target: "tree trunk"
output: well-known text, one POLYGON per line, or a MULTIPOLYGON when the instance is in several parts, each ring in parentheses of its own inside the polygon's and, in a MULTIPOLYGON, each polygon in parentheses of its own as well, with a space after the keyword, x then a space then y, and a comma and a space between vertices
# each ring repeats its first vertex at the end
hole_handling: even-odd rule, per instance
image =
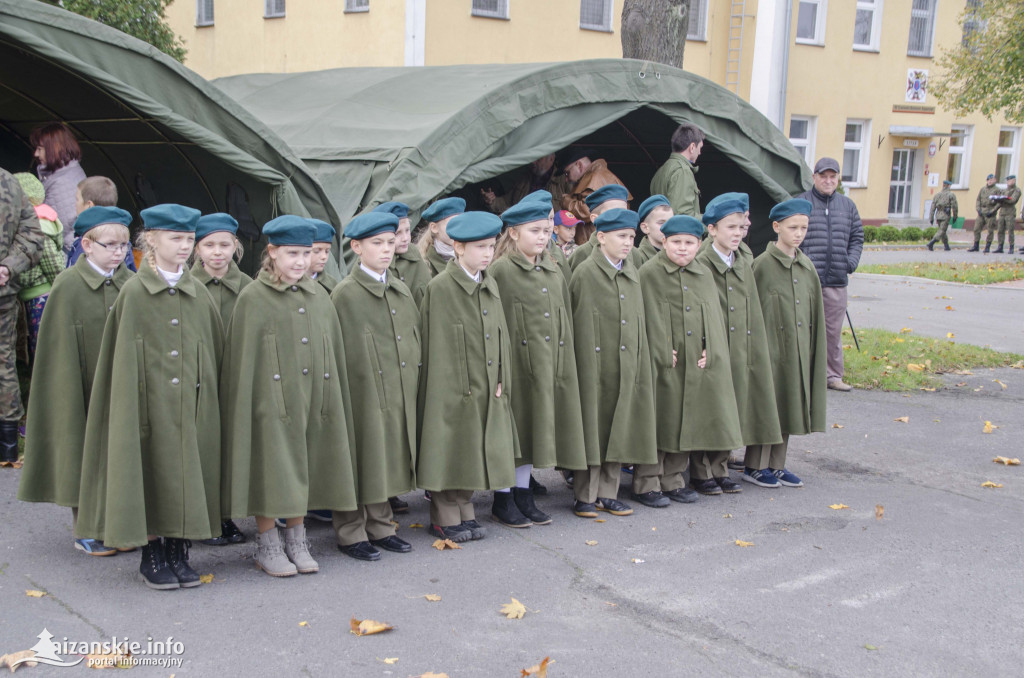
POLYGON ((624 58, 632 58, 656 62, 682 68, 691 0, 624 0, 623 5, 621 25, 621 38, 624 58))

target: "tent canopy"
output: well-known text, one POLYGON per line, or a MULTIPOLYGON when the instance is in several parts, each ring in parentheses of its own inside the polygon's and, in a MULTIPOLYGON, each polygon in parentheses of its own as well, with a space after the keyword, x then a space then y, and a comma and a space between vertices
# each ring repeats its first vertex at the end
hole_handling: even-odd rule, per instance
POLYGON ((120 206, 136 213, 151 202, 178 202, 204 211, 239 211, 245 195, 256 227, 280 213, 307 214, 338 223, 337 215, 317 179, 279 137, 217 88, 150 45, 94 21, 35 0, 0 0, 0 164, 11 171, 29 170, 32 153, 28 140, 32 128, 57 120, 66 123, 73 131, 83 151, 82 165, 88 175, 105 175, 116 181, 120 206), (228 209, 228 188, 233 187, 232 210, 228 209))
POLYGON ((810 171, 785 136, 754 108, 732 93, 704 78, 667 66, 626 59, 601 59, 559 63, 505 64, 380 68, 350 68, 291 74, 253 74, 227 77, 213 81, 285 139, 320 179, 344 223, 357 212, 388 200, 401 200, 417 211, 439 195, 461 192, 473 203, 476 185, 515 170, 542 156, 575 145, 595 148, 630 189, 638 204, 648 193, 650 178, 669 155, 671 134, 682 121, 697 124, 707 136, 698 176, 703 202, 726 190, 745 191, 751 195, 753 226, 750 244, 762 246, 768 239, 767 213, 774 203, 810 186, 810 171))

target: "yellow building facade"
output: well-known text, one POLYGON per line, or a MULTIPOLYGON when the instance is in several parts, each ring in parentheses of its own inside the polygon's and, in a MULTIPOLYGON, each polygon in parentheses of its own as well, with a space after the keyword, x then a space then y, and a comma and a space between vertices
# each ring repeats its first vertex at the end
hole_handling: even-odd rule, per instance
MULTIPOLYGON (((844 186, 868 223, 911 223, 924 218, 944 178, 951 179, 964 216, 973 219, 975 198, 990 171, 1000 180, 1020 170, 1022 128, 997 119, 990 121, 979 115, 960 118, 943 108, 928 88, 939 72, 935 61, 944 48, 957 45, 963 39, 960 19, 966 0, 694 0, 684 60, 686 70, 719 83, 751 103, 783 130, 811 165, 818 156, 833 156, 841 161, 844 186)), ((185 64, 207 78, 254 72, 294 72, 356 66, 405 66, 555 61, 621 57, 620 19, 623 0, 176 0, 168 9, 168 22, 189 49, 185 64)))

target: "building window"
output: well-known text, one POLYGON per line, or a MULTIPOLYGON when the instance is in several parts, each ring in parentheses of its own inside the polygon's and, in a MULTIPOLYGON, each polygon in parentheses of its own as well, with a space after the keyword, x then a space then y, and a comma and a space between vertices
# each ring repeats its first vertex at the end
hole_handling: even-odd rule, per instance
POLYGON ((879 37, 881 25, 883 0, 858 0, 854 28, 853 48, 857 50, 872 51, 879 51, 879 37))
POLYGON ((795 115, 791 117, 789 132, 789 139, 794 147, 808 165, 814 157, 814 146, 816 122, 816 118, 807 116, 797 116, 795 115))
POLYGON ((1018 161, 1018 154, 1020 143, 1020 127, 1002 127, 999 132, 997 153, 996 174, 997 182, 1003 183, 1008 175, 1017 173, 1018 161))
POLYGON ((932 57, 934 28, 936 17, 936 0, 912 0, 911 19, 908 46, 908 56, 932 57))
POLYGON ((369 0, 346 0, 345 9, 345 13, 368 12, 370 8, 369 5, 369 0))
POLYGON ((509 11, 508 0, 472 0, 471 13, 474 16, 489 18, 504 19, 509 19, 509 11))
POLYGON ((708 0, 691 0, 691 4, 689 9, 687 39, 693 40, 706 41, 706 20, 708 5, 708 0))
POLYGON ((612 29, 612 0, 581 0, 580 5, 580 28, 583 29, 610 32, 612 29))
POLYGON ((978 11, 982 4, 983 0, 967 0, 962 26, 962 46, 976 53, 977 47, 970 44, 977 41, 976 35, 984 31, 987 23, 978 16, 978 11))
POLYGON ((283 18, 286 14, 286 0, 265 0, 265 11, 264 18, 283 18))
POLYGON ((824 45, 825 21, 827 11, 827 0, 800 0, 798 8, 796 42, 806 44, 824 45))
POLYGON ((865 187, 867 182, 866 169, 869 150, 870 121, 849 119, 846 123, 843 159, 841 170, 843 183, 850 187, 865 187))
POLYGON ((210 26, 214 24, 214 0, 196 0, 196 26, 210 26))
POLYGON ((949 145, 946 178, 952 182, 952 189, 967 189, 970 172, 970 157, 972 132, 972 127, 968 125, 952 125, 949 145))

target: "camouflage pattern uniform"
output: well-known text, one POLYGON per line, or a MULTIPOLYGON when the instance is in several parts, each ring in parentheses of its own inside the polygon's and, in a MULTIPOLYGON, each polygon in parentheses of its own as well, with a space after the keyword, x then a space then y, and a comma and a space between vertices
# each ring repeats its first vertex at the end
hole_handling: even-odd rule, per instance
MULTIPOLYGON (((998 217, 998 251, 1003 251, 1004 235, 1008 235, 1009 253, 1014 253, 1014 230, 1016 218, 1017 205, 1021 197, 1021 189, 1015 185, 1009 186, 1002 192, 1006 197, 999 202, 998 217)), ((991 243, 991 231, 988 239, 991 243)))
POLYGON ((947 185, 935 198, 932 203, 929 219, 931 223, 937 223, 938 230, 929 243, 929 247, 933 245, 940 240, 946 250, 950 249, 948 240, 947 231, 950 222, 958 217, 958 202, 956 197, 947 185))
POLYGON ((979 192, 976 203, 978 215, 974 228, 974 248, 977 248, 980 242, 982 232, 988 227, 988 233, 986 243, 986 251, 991 245, 997 224, 998 203, 990 200, 990 196, 1001 195, 1002 191, 994 183, 992 186, 984 185, 979 192))

